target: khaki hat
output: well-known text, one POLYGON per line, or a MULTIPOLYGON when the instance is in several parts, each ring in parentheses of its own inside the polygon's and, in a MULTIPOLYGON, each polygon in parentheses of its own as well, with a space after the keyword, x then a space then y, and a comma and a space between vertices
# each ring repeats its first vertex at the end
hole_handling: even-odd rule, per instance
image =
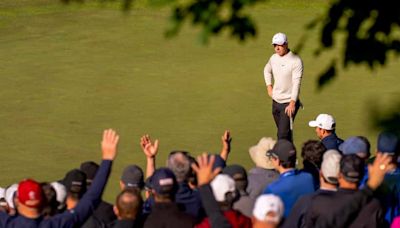
POLYGON ((261 138, 257 145, 255 145, 249 148, 249 153, 251 158, 257 167, 258 167, 266 169, 274 169, 274 167, 269 157, 267 155, 266 157, 266 152, 272 149, 276 143, 276 141, 270 137, 265 137, 261 138))

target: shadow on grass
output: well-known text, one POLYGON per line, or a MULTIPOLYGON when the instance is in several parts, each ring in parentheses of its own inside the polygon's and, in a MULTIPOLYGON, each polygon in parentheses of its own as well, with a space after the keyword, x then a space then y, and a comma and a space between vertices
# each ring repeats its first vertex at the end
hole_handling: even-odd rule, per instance
POLYGON ((370 101, 371 106, 368 111, 369 115, 369 119, 371 120, 370 124, 371 128, 381 131, 389 131, 395 133, 400 136, 400 98, 398 99, 393 101, 391 107, 385 107, 377 102, 374 102, 370 101))

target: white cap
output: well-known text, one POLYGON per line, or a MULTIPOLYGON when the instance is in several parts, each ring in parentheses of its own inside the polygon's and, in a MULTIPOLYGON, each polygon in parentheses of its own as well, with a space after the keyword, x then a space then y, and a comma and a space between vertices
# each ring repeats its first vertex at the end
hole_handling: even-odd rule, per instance
POLYGON ((319 114, 316 120, 310 121, 309 124, 310 127, 318 127, 327 130, 334 130, 335 128, 335 122, 334 117, 328 114, 319 114))
POLYGON ((67 192, 66 187, 62 184, 58 182, 52 182, 51 185, 55 191, 56 193, 56 198, 58 202, 62 205, 65 203, 66 195, 67 197, 67 192))
POLYGON ((323 158, 323 160, 321 166, 321 170, 322 174, 326 180, 328 182, 332 184, 337 184, 338 182, 337 181, 340 169, 340 165, 341 155, 337 150, 328 150, 324 153, 323 158))
POLYGON ((3 198, 5 198, 5 189, 1 187, 0 188, 0 199, 3 198))
POLYGON ((5 198, 7 203, 9 207, 14 209, 15 207, 14 201, 14 197, 16 193, 18 188, 18 184, 14 184, 10 186, 6 189, 5 194, 5 198))
POLYGON ((272 44, 281 45, 285 44, 289 41, 287 41, 287 36, 283 33, 278 33, 274 35, 272 39, 272 44))
POLYGON ((273 169, 274 167, 271 160, 270 161, 270 157, 266 156, 266 152, 272 149, 273 147, 276 143, 276 141, 270 137, 266 138, 267 137, 262 137, 264 138, 261 138, 257 145, 253 146, 249 148, 249 153, 251 158, 258 168, 259 167, 266 169, 273 169))
POLYGON ((214 178, 210 184, 215 198, 217 202, 222 202, 226 201, 226 194, 230 192, 235 193, 235 183, 233 179, 229 175, 225 174, 219 174, 214 178))
POLYGON ((282 218, 284 211, 284 206, 282 201, 278 196, 271 194, 266 194, 264 195, 260 195, 256 200, 253 210, 253 215, 257 220, 265 222, 270 222, 279 223, 282 218), (275 213, 275 217, 267 214, 271 212, 275 213))

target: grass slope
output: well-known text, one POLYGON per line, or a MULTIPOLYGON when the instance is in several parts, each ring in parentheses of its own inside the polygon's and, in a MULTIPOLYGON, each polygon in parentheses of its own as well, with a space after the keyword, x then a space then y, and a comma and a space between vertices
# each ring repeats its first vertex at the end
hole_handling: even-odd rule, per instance
MULTIPOLYGON (((257 143, 262 136, 275 136, 276 131, 271 114, 271 100, 267 97, 262 70, 273 50, 269 44, 273 34, 279 31, 287 32, 292 48, 301 42, 300 38, 305 32, 304 25, 317 15, 324 12, 325 4, 321 1, 309 1, 291 0, 282 5, 275 1, 253 8, 252 12, 258 25, 258 36, 241 45, 225 35, 212 39, 209 45, 203 46, 197 42, 198 29, 186 26, 176 38, 166 40, 163 35, 168 23, 169 10, 142 7, 133 10, 129 15, 124 15, 116 6, 100 7, 96 4, 64 6, 48 0, 32 1, 17 1, 7 0, 0 3, 0 116, 2 124, 0 131, 0 140, 2 159, 0 185, 5 186, 28 176, 43 180, 55 180, 61 178, 67 170, 78 167, 81 162, 89 159, 98 161, 100 156, 99 145, 102 129, 111 127, 117 129, 121 136, 120 150, 106 194, 106 199, 113 200, 118 190, 118 178, 124 166, 130 163, 136 163, 143 166, 145 161, 138 144, 141 135, 147 133, 161 140, 160 154, 158 164, 163 165, 168 152, 175 149, 184 149, 197 154, 204 151, 218 152, 220 148, 220 137, 225 129, 230 129, 234 138, 230 163, 240 163, 249 168, 252 164, 248 156, 248 148, 257 143)), ((304 140, 315 138, 314 131, 306 124, 320 112, 332 113, 338 121, 338 134, 344 138, 354 135, 367 135, 374 142, 377 133, 368 127, 368 107, 373 103, 390 105, 390 98, 399 97, 397 86, 399 79, 395 77, 399 68, 398 62, 393 62, 386 68, 372 73, 363 68, 340 71, 340 77, 319 93, 316 88, 316 75, 329 63, 327 57, 340 54, 340 50, 335 50, 318 58, 313 55, 318 37, 315 31, 308 34, 309 38, 301 53, 305 67, 305 71, 301 94, 305 109, 300 112, 295 123, 295 141, 299 151, 304 140)))

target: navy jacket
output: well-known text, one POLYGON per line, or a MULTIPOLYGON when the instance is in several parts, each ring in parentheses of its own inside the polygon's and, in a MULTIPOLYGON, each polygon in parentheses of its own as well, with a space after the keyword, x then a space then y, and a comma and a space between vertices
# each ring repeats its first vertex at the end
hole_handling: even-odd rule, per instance
POLYGON ((92 185, 82 198, 74 209, 66 211, 53 217, 46 219, 42 217, 35 219, 30 219, 25 217, 21 215, 14 216, 10 216, 4 212, 0 212, 0 228, 38 228, 36 227, 45 228, 70 228, 77 227, 83 223, 93 212, 96 207, 100 202, 103 191, 108 179, 112 165, 112 161, 108 160, 103 160, 100 166, 92 185))
POLYGON ((339 145, 343 143, 343 140, 339 138, 336 134, 337 133, 332 133, 332 134, 326 137, 321 140, 322 144, 326 147, 327 150, 333 149, 338 150, 339 145))
POLYGON ((181 182, 180 184, 179 182, 179 187, 177 192, 175 195, 175 201, 180 208, 185 212, 189 214, 198 219, 198 221, 202 219, 205 215, 202 205, 201 198, 199 192, 196 190, 192 190, 186 182, 181 182))

